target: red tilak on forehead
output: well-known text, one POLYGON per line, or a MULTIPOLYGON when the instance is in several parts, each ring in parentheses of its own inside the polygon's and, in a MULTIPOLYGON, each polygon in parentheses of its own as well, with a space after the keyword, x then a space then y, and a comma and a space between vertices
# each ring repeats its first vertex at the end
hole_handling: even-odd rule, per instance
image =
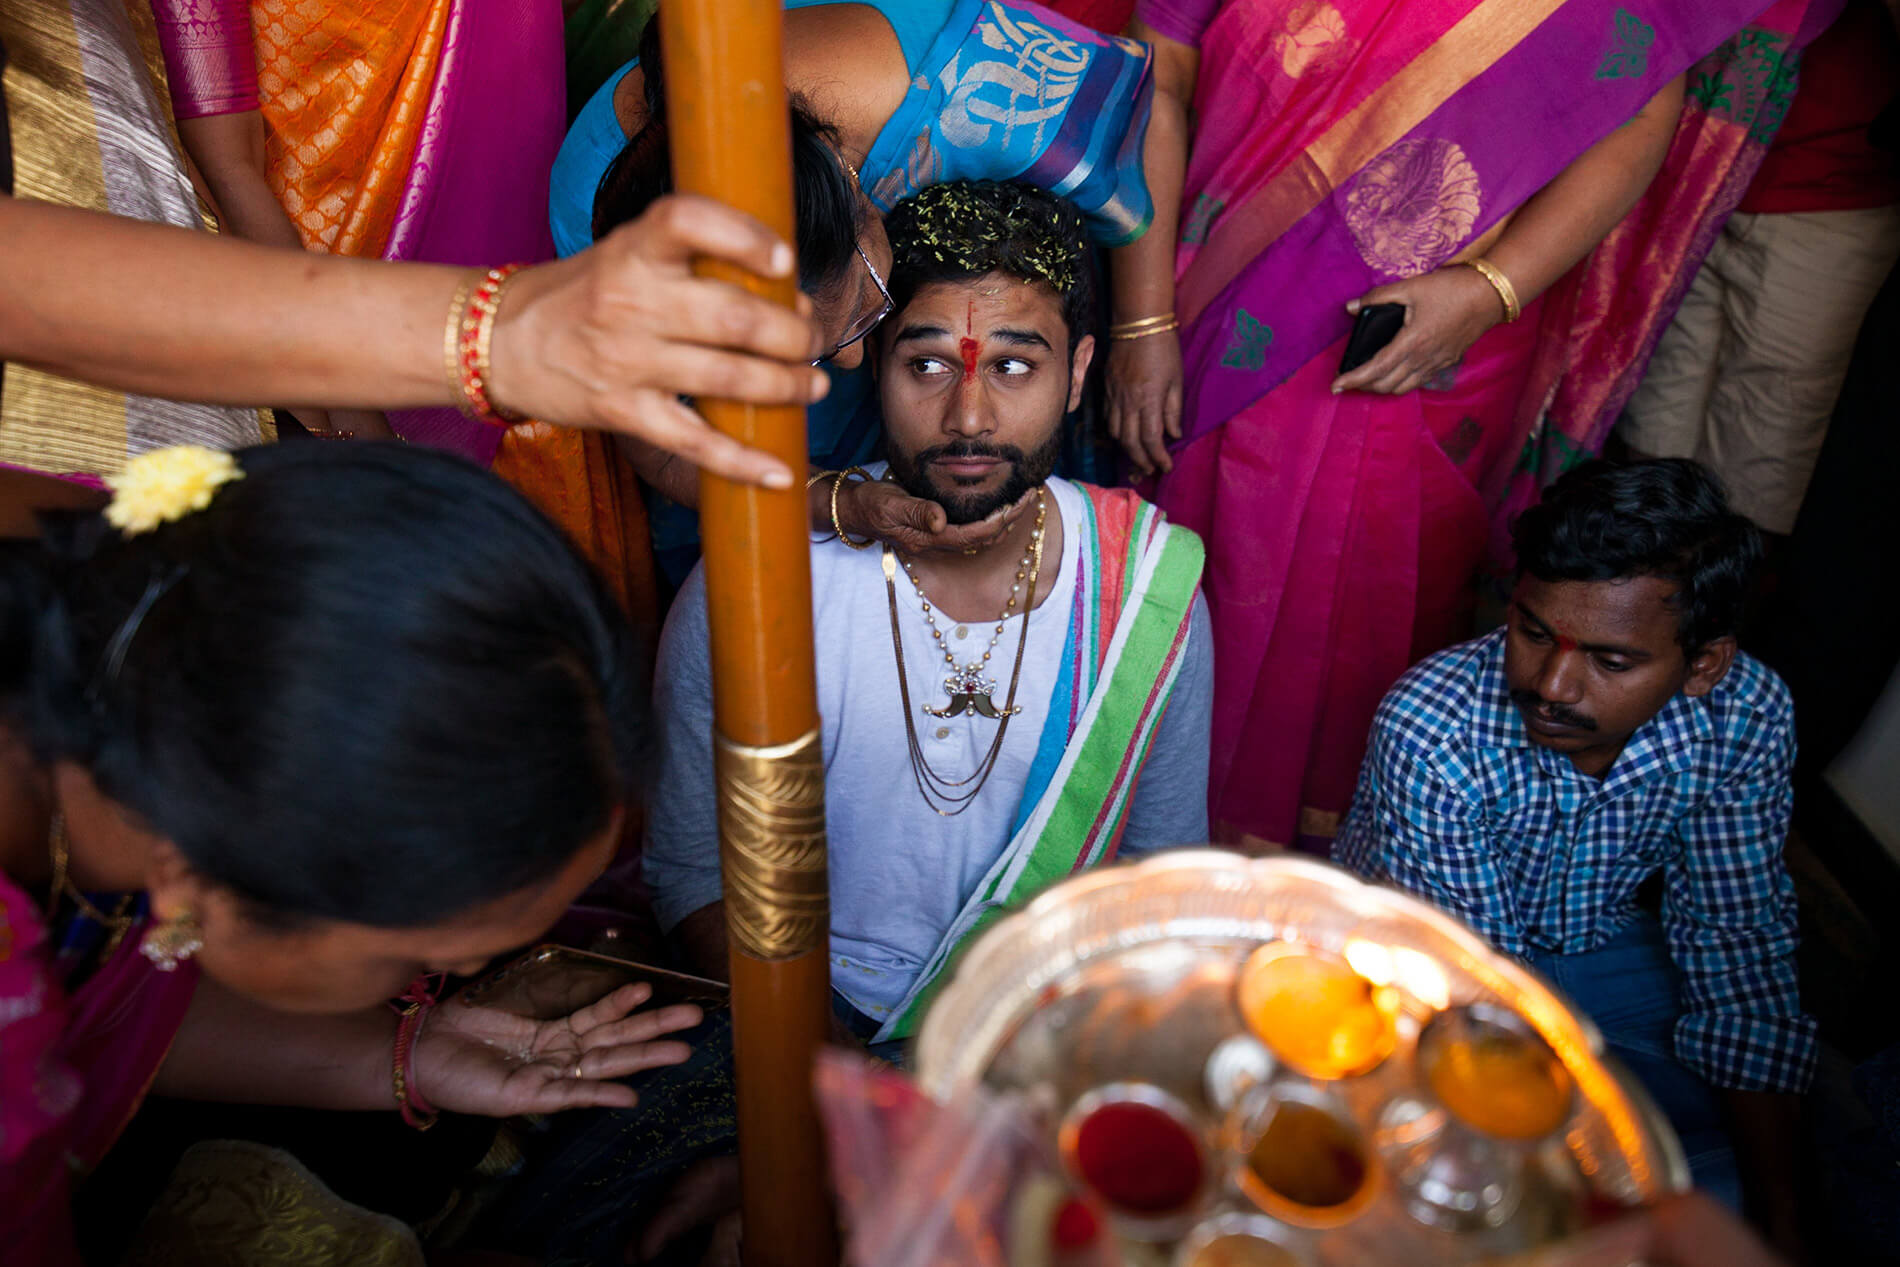
POLYGON ((1554 642, 1558 649, 1565 651, 1575 651, 1579 649, 1580 643, 1573 637, 1553 629, 1551 633, 1554 642))
POLYGON ((966 316, 966 336, 959 341, 964 367, 964 382, 968 383, 976 378, 980 346, 973 336, 973 300, 968 305, 966 316))

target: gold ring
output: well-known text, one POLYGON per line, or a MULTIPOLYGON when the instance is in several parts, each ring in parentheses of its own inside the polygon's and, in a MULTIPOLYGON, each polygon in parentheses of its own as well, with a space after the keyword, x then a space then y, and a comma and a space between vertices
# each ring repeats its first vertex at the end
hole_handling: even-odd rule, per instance
POLYGON ((578 1058, 574 1063, 572 1069, 572 1077, 577 1080, 582 1079, 582 1062, 578 1058))

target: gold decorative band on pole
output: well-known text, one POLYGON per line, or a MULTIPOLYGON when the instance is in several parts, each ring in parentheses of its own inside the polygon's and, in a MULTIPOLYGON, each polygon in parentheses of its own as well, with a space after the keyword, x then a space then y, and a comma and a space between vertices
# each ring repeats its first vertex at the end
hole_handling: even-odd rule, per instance
POLYGON ((722 735, 715 736, 715 762, 724 888, 729 935, 737 947, 766 962, 790 959, 826 946, 828 893, 823 764, 819 730, 815 729, 787 744, 760 746, 737 744, 722 735))

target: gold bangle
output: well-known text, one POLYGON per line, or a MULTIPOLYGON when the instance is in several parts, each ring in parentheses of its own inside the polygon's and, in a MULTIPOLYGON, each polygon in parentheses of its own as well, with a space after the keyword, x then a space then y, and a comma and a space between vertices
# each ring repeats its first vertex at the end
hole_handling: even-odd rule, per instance
MULTIPOLYGON (((818 469, 811 474, 806 481, 805 488, 807 493, 821 481, 832 479, 838 473, 833 471, 824 469, 818 469)), ((836 536, 836 532, 812 537, 812 544, 822 544, 836 536)))
POLYGON ((1483 276, 1496 292, 1504 308, 1504 319, 1506 323, 1515 322, 1521 314, 1521 307, 1514 287, 1509 278, 1496 266, 1481 256, 1463 262, 1483 276))
POLYGON ((474 286, 484 275, 478 272, 466 273, 451 301, 444 333, 444 363, 451 399, 458 411, 467 412, 460 351, 462 324, 474 286))
POLYGON ((838 539, 848 547, 854 550, 862 550, 870 548, 875 542, 875 538, 868 538, 862 542, 853 541, 843 530, 839 516, 838 503, 839 492, 847 479, 855 475, 859 482, 871 482, 871 477, 863 468, 855 466, 837 473, 833 481, 830 503, 833 528, 838 539))
POLYGON ((1145 338, 1150 336, 1174 332, 1180 328, 1178 321, 1171 319, 1165 324, 1131 332, 1111 331, 1109 336, 1112 341, 1130 341, 1145 338))
POLYGON ((1108 329, 1111 335, 1136 331, 1148 328, 1168 325, 1176 321, 1176 315, 1172 310, 1165 313, 1124 322, 1111 324, 1108 329))

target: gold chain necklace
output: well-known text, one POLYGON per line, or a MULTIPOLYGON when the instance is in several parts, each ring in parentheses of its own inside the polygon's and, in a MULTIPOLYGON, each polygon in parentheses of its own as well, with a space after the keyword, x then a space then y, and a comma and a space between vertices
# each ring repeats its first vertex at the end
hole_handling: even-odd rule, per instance
POLYGON ((123 908, 133 900, 128 896, 121 901, 121 913, 109 915, 91 902, 72 882, 69 875, 70 845, 63 813, 55 811, 48 836, 53 872, 50 897, 46 914, 49 925, 56 915, 62 896, 71 900, 82 914, 108 931, 109 939, 104 953, 108 955, 135 923, 133 917, 123 914, 123 908))
MULTIPOLYGON (((942 686, 950 702, 943 709, 923 706, 924 713, 940 719, 949 719, 970 712, 993 719, 1002 717, 994 705, 995 679, 987 675, 987 667, 1021 595, 1027 572, 1034 561, 1042 540, 1047 508, 1039 499, 1039 508, 1032 532, 1032 538, 1019 563, 1009 597, 991 635, 988 646, 979 658, 960 665, 949 647, 911 561, 901 560, 920 602, 924 618, 949 671, 942 686)), ((1010 715, 1022 711, 1019 706, 1010 715)))
MULTIPOLYGON (((972 775, 960 780, 945 779, 930 767, 916 732, 904 660, 895 583, 897 558, 889 544, 882 546, 882 565, 886 582, 891 628, 910 760, 916 784, 927 805, 941 817, 957 816, 970 806, 994 770, 1011 719, 1020 711, 1015 702, 1042 562, 1044 518, 1046 514, 1046 486, 1038 488, 1038 513, 1032 542, 1023 611, 1023 625, 1012 669, 1008 695, 1003 709, 990 714, 999 718, 999 725, 988 751, 972 775)), ((923 708, 934 715, 956 715, 946 710, 940 714, 923 708)), ((956 692, 952 690, 952 707, 956 705, 956 692)))

